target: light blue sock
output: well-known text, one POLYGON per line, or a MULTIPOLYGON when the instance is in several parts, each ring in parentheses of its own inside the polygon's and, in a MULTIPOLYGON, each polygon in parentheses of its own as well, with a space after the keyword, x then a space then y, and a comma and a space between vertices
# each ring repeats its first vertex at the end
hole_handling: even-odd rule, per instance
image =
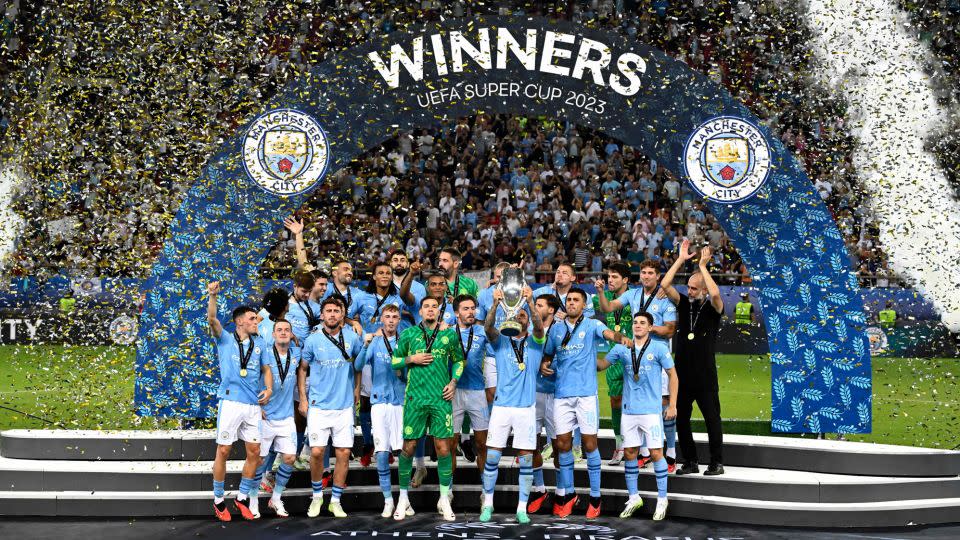
POLYGON ((595 448, 595 450, 586 454, 588 469, 590 488, 590 497, 601 497, 601 458, 599 450, 595 448))
POLYGON ((364 444, 371 446, 373 445, 372 427, 371 418, 371 414, 368 410, 367 412, 360 412, 359 416, 362 436, 364 444))
POLYGON ((253 478, 252 485, 248 491, 250 497, 254 498, 258 497, 259 493, 260 485, 262 481, 264 474, 267 469, 268 465, 265 459, 257 469, 253 478))
POLYGON ((667 488, 668 466, 666 459, 662 457, 658 460, 653 462, 654 471, 655 471, 658 494, 658 498, 667 498, 667 488))
POLYGON ((559 462, 560 468, 558 482, 558 487, 562 487, 568 496, 574 494, 574 486, 573 473, 574 459, 572 451, 565 452, 561 452, 559 456, 559 462))
POLYGON ((392 500, 391 476, 390 463, 389 465, 390 452, 384 451, 376 452, 376 460, 379 480, 379 484, 385 500, 392 500))
MULTIPOLYGON (((665 437, 665 449, 674 449, 676 444, 676 418, 669 420, 663 420, 663 426, 665 437)), ((662 405, 662 410, 666 411, 669 405, 662 405)))
POLYGON ((238 494, 237 496, 238 500, 243 500, 247 498, 249 492, 253 485, 254 479, 250 478, 242 477, 238 490, 238 494))
POLYGON ((545 485, 542 467, 534 467, 533 470, 533 486, 540 488, 541 487, 545 487, 545 485))
POLYGON ((323 492, 323 488, 322 481, 313 481, 311 482, 313 497, 322 497, 323 492))
POLYGON ((332 488, 332 495, 330 503, 339 503, 341 497, 346 486, 337 486, 335 483, 332 488))
POLYGON ((482 483, 485 495, 493 495, 498 475, 499 464, 502 454, 502 450, 487 449, 487 459, 484 468, 482 483))
POLYGON ((631 497, 638 493, 638 487, 639 465, 637 459, 624 460, 625 481, 628 492, 631 497))
POLYGON ((282 462, 277 471, 275 487, 274 488, 274 494, 277 498, 282 494, 294 470, 292 466, 282 462))
POLYGON ((225 481, 219 481, 213 480, 213 487, 214 497, 219 499, 224 497, 225 490, 224 487, 225 481))
POLYGON ((531 488, 533 481, 533 456, 530 454, 519 456, 520 471, 519 472, 519 503, 523 506, 518 506, 518 510, 522 508, 525 511, 531 488))

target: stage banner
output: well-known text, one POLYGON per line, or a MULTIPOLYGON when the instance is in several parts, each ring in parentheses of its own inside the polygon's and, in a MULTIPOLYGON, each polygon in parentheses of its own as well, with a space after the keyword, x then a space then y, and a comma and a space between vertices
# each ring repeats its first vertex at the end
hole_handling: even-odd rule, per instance
POLYGON ((475 18, 448 20, 386 36, 330 57, 272 99, 213 155, 184 199, 146 287, 147 297, 139 335, 135 397, 138 414, 187 417, 210 416, 215 412, 219 365, 204 317, 206 282, 222 281, 220 317, 226 321, 230 308, 257 291, 257 271, 282 227, 282 219, 298 208, 329 172, 341 169, 353 158, 395 134, 397 129, 437 125, 441 120, 483 112, 555 117, 599 129, 644 153, 684 178, 715 214, 754 277, 770 338, 772 370, 772 430, 782 432, 869 432, 871 424, 871 368, 865 321, 856 276, 850 268, 840 232, 808 179, 784 147, 750 111, 710 79, 653 48, 619 34, 538 18, 475 18))

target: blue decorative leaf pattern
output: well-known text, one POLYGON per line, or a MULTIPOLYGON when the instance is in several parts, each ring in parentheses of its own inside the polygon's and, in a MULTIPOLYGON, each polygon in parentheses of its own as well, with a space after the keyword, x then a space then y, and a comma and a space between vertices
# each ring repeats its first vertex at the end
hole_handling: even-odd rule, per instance
POLYGON ((774 394, 777 400, 783 400, 784 396, 786 395, 785 388, 784 384, 782 379, 775 379, 773 382, 773 388, 774 394))
POLYGON ((803 401, 800 396, 794 396, 790 402, 791 410, 794 418, 801 418, 803 415, 803 401))

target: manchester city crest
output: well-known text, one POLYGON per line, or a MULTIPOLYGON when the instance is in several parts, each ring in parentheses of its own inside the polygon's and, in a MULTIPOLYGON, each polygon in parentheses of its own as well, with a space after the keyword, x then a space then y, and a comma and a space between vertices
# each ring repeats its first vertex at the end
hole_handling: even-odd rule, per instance
POLYGON ((290 109, 278 109, 267 113, 256 119, 247 132, 243 144, 243 162, 249 177, 263 189, 280 196, 289 196, 305 192, 322 179, 326 172, 329 160, 329 147, 326 134, 317 121, 305 113, 290 109))
POLYGON ((738 117, 722 116, 707 121, 697 127, 687 141, 684 151, 684 170, 694 188, 699 194, 711 200, 724 203, 742 202, 756 194, 766 181, 770 172, 770 147, 761 131, 751 123, 738 117))

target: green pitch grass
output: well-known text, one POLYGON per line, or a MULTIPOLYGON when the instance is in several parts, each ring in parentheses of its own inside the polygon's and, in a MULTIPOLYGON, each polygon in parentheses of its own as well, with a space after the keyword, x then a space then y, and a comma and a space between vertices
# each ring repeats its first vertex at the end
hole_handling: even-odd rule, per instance
MULTIPOLYGON (((115 429, 152 429, 176 427, 176 420, 139 419, 133 412, 134 348, 124 347, 0 346, 0 429, 20 428, 115 429)), ((879 358, 873 360, 874 387, 873 434, 847 436, 852 440, 946 448, 960 446, 960 427, 957 413, 960 409, 960 359, 923 359, 879 358)), ((770 366, 766 357, 722 354, 718 359, 722 412, 727 433, 769 434, 770 400, 770 366)), ((603 374, 599 374, 601 415, 609 418, 610 407, 603 374)))

